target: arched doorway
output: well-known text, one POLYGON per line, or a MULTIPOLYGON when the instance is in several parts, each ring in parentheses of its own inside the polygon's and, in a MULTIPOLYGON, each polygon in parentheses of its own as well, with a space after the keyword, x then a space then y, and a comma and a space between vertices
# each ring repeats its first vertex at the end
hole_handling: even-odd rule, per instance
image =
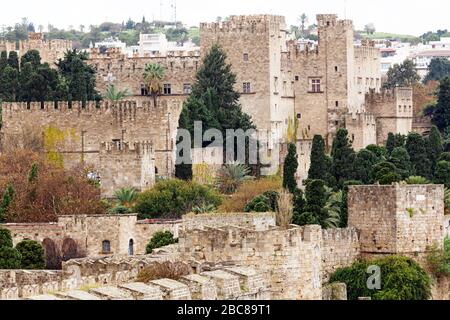
POLYGON ((79 258, 78 246, 74 240, 70 238, 66 238, 63 242, 62 247, 62 261, 67 261, 73 259, 79 258))
POLYGON ((134 240, 132 239, 129 240, 128 255, 133 256, 134 254, 134 240))
POLYGON ((44 249, 46 262, 46 269, 53 270, 60 270, 61 268, 61 258, 57 247, 54 241, 48 238, 47 238, 43 240, 42 245, 44 249))

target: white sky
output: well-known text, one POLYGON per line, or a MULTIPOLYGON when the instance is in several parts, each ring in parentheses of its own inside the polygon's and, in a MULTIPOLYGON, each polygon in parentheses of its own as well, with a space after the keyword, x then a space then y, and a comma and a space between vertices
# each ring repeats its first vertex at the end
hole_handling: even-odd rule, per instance
MULTIPOLYGON (((260 14, 264 13, 285 15, 289 24, 297 23, 298 16, 304 12, 308 15, 311 23, 315 22, 315 13, 336 13, 343 18, 346 12, 346 17, 353 20, 357 28, 362 28, 366 24, 370 22, 374 23, 378 31, 384 31, 419 35, 427 31, 442 29, 450 29, 450 0, 306 0, 177 0, 177 19, 191 25, 196 25, 200 22, 213 22, 218 15, 223 17, 233 14, 260 14)), ((144 14, 148 20, 160 18, 162 13, 162 17, 167 20, 171 19, 170 5, 173 0, 66 0, 22 0, 20 1, 2 1, 0 8, 0 26, 13 24, 20 21, 22 17, 28 17, 36 26, 42 25, 46 26, 50 23, 57 27, 67 27, 71 25, 77 28, 81 24, 88 26, 92 24, 97 25, 104 21, 122 22, 130 17, 139 22, 144 14), (163 3, 162 11, 160 3, 163 3)))

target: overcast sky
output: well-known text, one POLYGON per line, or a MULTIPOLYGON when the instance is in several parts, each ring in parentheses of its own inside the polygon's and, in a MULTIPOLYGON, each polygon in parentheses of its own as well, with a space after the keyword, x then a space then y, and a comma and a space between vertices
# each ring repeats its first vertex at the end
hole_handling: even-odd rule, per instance
MULTIPOLYGON (((285 15, 289 24, 297 23, 298 16, 304 12, 308 15, 311 23, 315 22, 315 13, 337 13, 341 17, 346 17, 353 20, 357 28, 361 28, 366 24, 370 22, 374 23, 378 31, 385 31, 418 35, 428 31, 440 29, 450 29, 450 0, 444 0, 307 0, 177 0, 177 19, 191 25, 196 25, 200 22, 213 22, 218 15, 223 17, 234 14, 259 14, 264 13, 285 15)), ((70 0, 22 0, 20 1, 2 1, 0 12, 0 25, 9 25, 19 21, 23 17, 28 17, 36 26, 41 25, 46 26, 50 23, 58 27, 67 27, 71 25, 78 28, 80 24, 88 26, 92 24, 97 25, 106 20, 116 22, 122 22, 130 17, 135 20, 141 20, 144 14, 148 20, 163 18, 171 19, 171 4, 173 0, 70 0)))

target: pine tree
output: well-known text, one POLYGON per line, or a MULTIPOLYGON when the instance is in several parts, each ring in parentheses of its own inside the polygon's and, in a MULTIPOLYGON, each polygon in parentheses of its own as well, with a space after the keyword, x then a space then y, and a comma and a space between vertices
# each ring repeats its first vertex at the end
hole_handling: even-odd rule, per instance
POLYGON ((332 158, 332 166, 331 171, 336 181, 335 187, 341 189, 345 181, 352 180, 354 175, 353 171, 355 158, 355 153, 349 141, 348 136, 348 131, 345 129, 339 129, 333 143, 331 156, 332 158))
POLYGON ((320 135, 316 135, 313 139, 311 154, 311 165, 308 174, 308 179, 320 179, 325 181, 329 181, 329 168, 327 158, 325 151, 325 143, 323 137, 320 135))
MULTIPOLYGON (((225 138, 227 129, 241 129, 245 131, 256 128, 252 122, 251 117, 243 112, 239 101, 240 95, 234 88, 236 81, 236 76, 231 70, 231 65, 226 63, 226 54, 218 45, 214 45, 204 59, 203 63, 196 76, 196 81, 192 88, 192 92, 184 105, 179 121, 179 128, 185 129, 190 132, 192 143, 194 142, 194 121, 201 121, 202 125, 203 133, 207 130, 212 128, 220 130, 225 138)), ((186 164, 178 164, 176 170, 176 175, 178 178, 187 179, 192 176, 192 168, 190 163, 186 164)), ((178 145, 179 141, 177 141, 177 155, 179 158, 181 151, 178 145)), ((207 147, 209 143, 205 143, 201 146, 194 147, 207 147)), ((224 155, 226 154, 225 150, 226 144, 224 144, 224 155)))
POLYGON ((0 223, 4 223, 6 220, 6 216, 10 205, 13 200, 14 194, 14 190, 12 186, 13 185, 8 185, 6 189, 3 194, 3 198, 1 203, 0 204, 0 223))
POLYGON ((295 144, 289 144, 288 149, 288 154, 286 158, 284 163, 283 178, 283 187, 289 191, 294 194, 298 188, 295 176, 298 168, 298 164, 297 151, 295 144))
POLYGON ((401 176, 402 179, 405 179, 413 175, 412 169, 412 165, 411 162, 410 157, 407 151, 404 147, 397 147, 392 151, 391 156, 389 160, 392 164, 394 164, 397 169, 397 173, 401 176))
POLYGON ((430 134, 426 140, 426 144, 428 159, 430 160, 431 166, 431 172, 434 173, 439 158, 443 151, 443 147, 441 135, 437 127, 436 126, 432 126, 432 130, 431 128, 430 134))
POLYGON ((425 141, 421 135, 417 133, 410 133, 407 138, 406 145, 406 149, 410 157, 413 167, 414 175, 421 176, 430 179, 431 177, 431 163, 427 155, 426 146, 425 141))

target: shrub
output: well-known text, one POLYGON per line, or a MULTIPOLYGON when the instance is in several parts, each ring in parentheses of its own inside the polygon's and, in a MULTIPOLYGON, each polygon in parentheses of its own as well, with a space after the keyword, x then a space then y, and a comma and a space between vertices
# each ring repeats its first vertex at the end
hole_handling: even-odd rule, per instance
POLYGON ((125 206, 122 206, 120 205, 109 209, 108 212, 110 214, 118 214, 116 215, 124 214, 128 214, 132 213, 132 210, 125 206))
POLYGON ((431 294, 431 280, 427 274, 416 262, 409 258, 400 256, 391 256, 371 261, 357 262, 350 267, 337 270, 330 278, 330 282, 341 282, 346 283, 347 287, 349 300, 356 300, 360 297, 370 297, 374 300, 426 300, 430 298, 431 294), (378 266, 381 270, 381 290, 370 290, 367 285, 367 281, 371 274, 367 273, 369 266, 378 266))
POLYGON ((21 267, 21 256, 18 250, 14 248, 4 246, 6 247, 0 247, 0 269, 20 269, 21 267))
POLYGON ((137 281, 140 282, 147 283, 154 280, 162 279, 166 279, 179 280, 181 277, 189 275, 193 272, 190 266, 184 263, 180 262, 171 262, 167 261, 161 263, 157 262, 153 263, 145 268, 139 272, 137 281))
POLYGON ((159 248, 176 243, 177 243, 177 241, 174 237, 172 233, 168 231, 163 231, 165 232, 159 232, 155 233, 146 247, 146 254, 151 254, 153 250, 159 248))
POLYGON ((13 243, 11 235, 11 232, 7 229, 0 228, 0 248, 5 247, 13 248, 13 243))
POLYGON ((220 195, 213 189, 207 186, 203 186, 193 182, 178 180, 168 180, 157 183, 153 188, 141 193, 138 197, 135 210, 139 215, 139 219, 158 218, 179 218, 183 215, 191 212, 193 208, 205 205, 212 205, 216 207, 220 204, 222 200, 220 195))
POLYGON ((225 199, 222 204, 217 211, 224 213, 225 212, 244 212, 246 205, 257 196, 262 194, 268 191, 272 191, 281 189, 282 185, 282 179, 278 176, 274 176, 272 177, 267 177, 256 180, 248 181, 244 182, 237 190, 235 194, 225 199))
POLYGON ((430 271, 434 276, 439 277, 445 276, 446 277, 450 277, 450 238, 446 237, 444 245, 444 249, 438 249, 436 245, 433 246, 427 256, 427 261, 430 271))
POLYGON ((45 256, 44 250, 42 246, 38 242, 29 240, 25 240, 17 244, 16 248, 21 256, 21 269, 37 270, 44 269, 46 265, 44 256, 45 256))
POLYGON ((275 212, 277 209, 277 201, 279 194, 278 192, 274 191, 268 191, 256 197, 247 204, 244 210, 244 212, 275 212))

